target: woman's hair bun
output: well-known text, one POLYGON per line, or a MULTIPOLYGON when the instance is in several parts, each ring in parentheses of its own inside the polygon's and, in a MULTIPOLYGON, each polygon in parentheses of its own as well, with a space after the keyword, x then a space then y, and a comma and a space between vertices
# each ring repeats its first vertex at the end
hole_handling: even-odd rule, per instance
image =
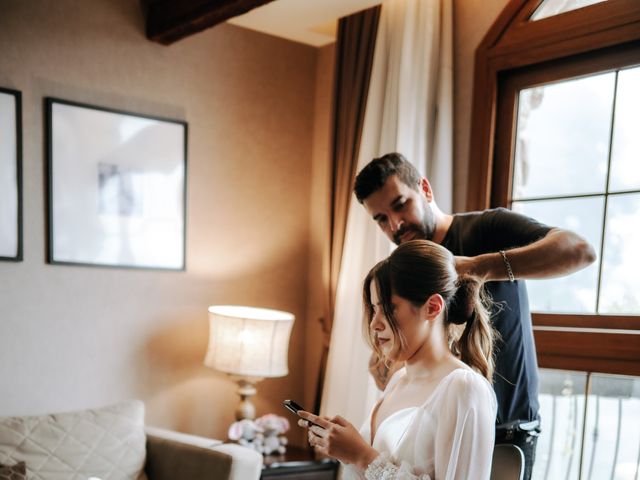
POLYGON ((461 325, 474 318, 475 309, 479 285, 475 279, 469 276, 462 276, 458 278, 457 285, 458 287, 449 304, 448 321, 457 325, 461 325))

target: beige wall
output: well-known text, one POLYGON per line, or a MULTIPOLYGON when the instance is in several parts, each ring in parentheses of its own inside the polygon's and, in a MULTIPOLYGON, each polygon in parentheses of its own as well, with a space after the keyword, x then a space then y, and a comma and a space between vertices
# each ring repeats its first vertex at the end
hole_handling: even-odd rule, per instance
POLYGON ((454 0, 454 6, 454 178, 454 211, 465 211, 466 205, 468 178, 468 166, 473 86, 474 62, 475 50, 493 23, 509 0, 454 0))
MULTIPOLYGON (((142 398, 147 404, 147 423, 224 439, 237 399, 233 382, 202 365, 208 335, 207 305, 219 303, 255 305, 292 311, 297 316, 289 356, 290 375, 259 384, 258 413, 285 413, 280 406, 282 398, 304 399, 304 386, 311 382, 304 376, 306 324, 317 320, 308 316, 307 283, 318 284, 312 277, 321 275, 310 249, 311 176, 322 169, 322 137, 314 138, 314 124, 329 119, 319 108, 315 88, 319 57, 330 65, 326 52, 225 24, 165 47, 146 40, 138 2, 127 0, 94 0, 88 3, 68 0, 4 0, 0 17, 0 85, 23 92, 24 180, 24 262, 0 262, 0 415, 41 413, 94 406, 132 397, 142 398), (144 271, 51 265, 45 263, 45 226, 43 97, 47 96, 184 120, 189 123, 187 253, 187 272, 144 271)), ((319 81, 328 84, 323 71, 319 81)), ((316 204, 321 192, 313 192, 316 204)))

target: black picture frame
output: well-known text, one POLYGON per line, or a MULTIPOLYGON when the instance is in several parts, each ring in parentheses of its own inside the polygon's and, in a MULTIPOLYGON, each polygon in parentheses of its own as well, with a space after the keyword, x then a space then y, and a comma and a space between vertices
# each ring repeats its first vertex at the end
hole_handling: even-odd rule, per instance
POLYGON ((22 160, 22 98, 21 91, 0 87, 0 261, 6 261, 19 262, 23 260, 23 213, 22 160))
POLYGON ((186 271, 187 170, 187 151, 188 123, 183 121, 54 98, 45 97, 46 118, 48 226, 47 262, 53 264, 160 270, 186 271))

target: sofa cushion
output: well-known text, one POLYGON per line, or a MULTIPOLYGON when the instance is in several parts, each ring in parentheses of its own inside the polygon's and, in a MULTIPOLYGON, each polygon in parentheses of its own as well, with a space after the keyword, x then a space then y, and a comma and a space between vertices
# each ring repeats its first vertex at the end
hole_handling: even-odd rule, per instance
POLYGON ((0 464, 11 464, 22 461, 26 463, 27 472, 29 480, 85 480, 90 477, 96 477, 102 480, 137 480, 142 472, 145 459, 144 404, 139 401, 129 401, 101 408, 65 413, 37 416, 0 417, 0 464))
POLYGON ((26 465, 23 461, 10 466, 8 465, 0 465, 0 480, 26 480, 26 465))

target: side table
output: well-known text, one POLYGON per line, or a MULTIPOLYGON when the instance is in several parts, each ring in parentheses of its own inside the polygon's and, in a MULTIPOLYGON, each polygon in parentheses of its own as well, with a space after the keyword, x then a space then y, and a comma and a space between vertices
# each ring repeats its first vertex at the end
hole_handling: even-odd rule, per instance
POLYGON ((313 451, 308 450, 293 446, 288 446, 285 455, 273 455, 265 456, 262 472, 261 479, 269 479, 271 478, 295 480, 335 480, 337 477, 339 462, 331 459, 317 457, 313 451))

